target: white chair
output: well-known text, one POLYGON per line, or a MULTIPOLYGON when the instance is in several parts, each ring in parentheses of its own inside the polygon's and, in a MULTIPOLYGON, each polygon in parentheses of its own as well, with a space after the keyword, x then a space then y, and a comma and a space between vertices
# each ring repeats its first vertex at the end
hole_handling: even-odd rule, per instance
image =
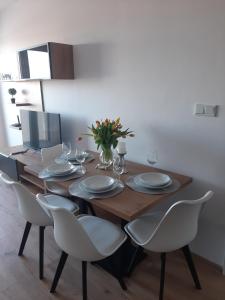
MULTIPOLYGON (((84 215, 77 217, 64 209, 55 208, 47 203, 43 195, 38 194, 37 199, 40 204, 50 210, 53 216, 54 222, 54 236, 57 244, 62 250, 61 256, 55 275, 50 292, 52 293, 55 291, 59 279, 68 256, 69 254, 82 262, 82 276, 83 300, 87 300, 87 262, 91 262, 100 260, 112 255, 125 241, 127 237, 125 233, 118 227, 112 223, 103 219, 94 216, 84 215)), ((121 285, 122 278, 118 278, 121 285)))
MULTIPOLYGON (((58 145, 52 147, 46 148, 42 148, 41 151, 42 164, 45 166, 47 166, 53 163, 54 163, 55 158, 56 158, 62 154, 62 144, 58 144, 58 145)), ((63 197, 68 197, 69 195, 68 190, 62 187, 55 182, 47 181, 45 181, 45 184, 46 190, 58 195, 65 196, 63 197)))
POLYGON ((159 300, 163 300, 164 283, 165 273, 166 253, 179 249, 182 249, 197 289, 201 289, 201 287, 188 244, 195 238, 198 228, 198 221, 199 215, 202 205, 212 197, 214 193, 209 190, 202 198, 195 200, 185 200, 177 202, 168 209, 164 215, 155 213, 142 216, 129 223, 125 226, 125 230, 127 233, 136 244, 148 250, 161 253, 161 274, 159 300))
MULTIPOLYGON (((62 153, 62 144, 58 144, 58 145, 52 147, 46 148, 42 148, 41 151, 42 162, 44 166, 47 166, 54 162, 55 158, 59 157, 62 153)), ((66 197, 71 197, 71 196, 68 191, 68 190, 57 184, 57 182, 47 181, 45 181, 45 186, 46 190, 54 194, 60 195, 66 197)), ((96 215, 93 207, 90 202, 89 204, 88 202, 88 207, 90 210, 92 215, 96 215)))
MULTIPOLYGON (((21 184, 10 179, 5 173, 1 172, 0 175, 0 183, 14 190, 16 197, 18 201, 18 208, 20 213, 26 221, 26 224, 18 255, 22 256, 25 245, 32 225, 39 225, 39 278, 42 279, 43 277, 44 251, 44 232, 45 226, 53 226, 53 220, 49 212, 45 211, 36 200, 36 196, 29 191, 26 187, 21 184)), ((75 213, 79 209, 77 205, 71 201, 65 198, 60 196, 47 194, 43 196, 48 204, 54 207, 61 207, 71 212, 71 213, 75 213)))
POLYGON ((6 173, 1 170, 0 171, 0 177, 1 181, 0 179, 0 184, 6 187, 11 189, 11 187, 7 184, 12 182, 14 181, 6 174, 6 173))

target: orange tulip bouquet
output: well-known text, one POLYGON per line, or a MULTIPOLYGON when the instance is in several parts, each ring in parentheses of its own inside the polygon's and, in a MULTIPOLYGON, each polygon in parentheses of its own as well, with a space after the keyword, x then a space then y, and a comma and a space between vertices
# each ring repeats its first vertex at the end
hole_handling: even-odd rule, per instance
POLYGON ((123 127, 120 121, 120 118, 113 120, 107 118, 103 121, 99 121, 97 120, 91 127, 87 127, 92 131, 88 135, 93 137, 97 146, 98 150, 100 146, 102 150, 102 151, 100 155, 100 159, 104 165, 111 165, 112 161, 112 146, 114 149, 117 147, 118 141, 119 138, 134 137, 133 131, 130 131, 128 127, 126 130, 121 129, 123 128, 123 127))

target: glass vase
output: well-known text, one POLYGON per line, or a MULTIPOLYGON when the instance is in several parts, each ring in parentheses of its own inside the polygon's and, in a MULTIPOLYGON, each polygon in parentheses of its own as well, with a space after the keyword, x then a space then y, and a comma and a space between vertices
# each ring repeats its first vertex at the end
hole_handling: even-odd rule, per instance
POLYGON ((99 157, 100 161, 103 166, 107 168, 108 167, 112 164, 113 159, 113 155, 112 151, 111 146, 105 146, 101 145, 101 148, 102 150, 99 157))

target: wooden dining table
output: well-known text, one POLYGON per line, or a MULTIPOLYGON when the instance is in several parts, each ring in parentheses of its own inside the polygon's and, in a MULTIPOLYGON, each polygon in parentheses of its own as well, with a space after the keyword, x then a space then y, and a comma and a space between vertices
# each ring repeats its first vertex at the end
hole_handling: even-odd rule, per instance
MULTIPOLYGON (((97 199, 87 200, 75 197, 76 201, 79 199, 80 213, 87 213, 89 207, 93 205, 95 209, 98 208, 116 217, 120 220, 121 228, 123 228, 126 223, 133 220, 158 204, 167 201, 168 198, 181 190, 192 182, 192 178, 188 176, 169 171, 151 167, 150 166, 130 161, 126 161, 126 167, 127 173, 122 175, 120 179, 125 184, 122 192, 112 197, 108 197, 103 199, 97 199), (160 172, 169 175, 173 180, 177 180, 180 184, 176 191, 160 194, 155 194, 153 195, 135 191, 126 185, 126 180, 131 176, 146 172, 160 172)), ((135 265, 133 262, 134 253, 137 253, 137 248, 128 240, 113 256, 98 262, 98 264, 117 278, 123 277, 130 273, 138 262, 143 259, 144 255, 143 250, 138 252, 138 254, 135 260, 135 265)), ((90 151, 94 158, 92 161, 85 163, 86 172, 85 175, 77 179, 65 180, 60 180, 56 183, 64 188, 69 189, 70 185, 75 181, 82 180, 88 176, 101 175, 115 176, 111 167, 106 170, 103 170, 96 167, 99 161, 98 158, 98 153, 90 151)), ((38 170, 40 171, 42 167, 40 163, 35 166, 31 164, 25 167, 26 171, 31 173, 33 175, 38 176, 38 170)), ((125 285, 123 281, 120 281, 122 288, 125 289, 125 285)))
MULTIPOLYGON (((125 184, 125 187, 123 191, 115 196, 103 199, 97 199, 87 200, 90 202, 96 207, 108 212, 126 222, 128 222, 136 218, 156 205, 164 201, 165 202, 171 195, 176 193, 188 185, 192 182, 192 178, 188 176, 183 175, 165 170, 154 168, 149 166, 134 162, 126 161, 126 168, 128 172, 126 174, 122 174, 120 179, 125 183, 128 177, 134 175, 147 172, 160 172, 169 175, 172 179, 176 179, 180 183, 180 187, 174 192, 170 193, 165 193, 156 195, 152 195, 140 192, 135 191, 133 190, 125 184)), ((115 176, 111 168, 104 170, 96 168, 98 161, 98 153, 92 152, 95 158, 89 163, 85 164, 86 170, 86 174, 81 178, 81 180, 89 176, 96 175, 106 175, 114 177, 115 176)), ((65 188, 69 188, 73 180, 63 181, 58 182, 58 184, 65 188)))

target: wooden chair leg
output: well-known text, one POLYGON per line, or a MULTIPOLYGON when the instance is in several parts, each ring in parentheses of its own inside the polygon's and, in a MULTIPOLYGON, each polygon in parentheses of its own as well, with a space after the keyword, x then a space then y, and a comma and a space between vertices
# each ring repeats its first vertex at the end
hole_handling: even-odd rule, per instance
POLYGON ((87 300, 87 263, 86 261, 82 261, 82 286, 83 300, 87 300))
POLYGON ((60 277, 63 270, 65 264, 68 257, 68 254, 63 251, 62 251, 59 263, 58 264, 54 278, 50 291, 52 293, 54 293, 58 283, 60 277))
POLYGON ((192 257, 191 252, 188 245, 187 245, 183 247, 182 250, 184 254, 186 260, 190 271, 194 282, 197 289, 201 289, 201 287, 197 272, 195 267, 194 264, 192 257))
POLYGON ((161 253, 161 272, 160 283, 160 287, 159 300, 163 300, 164 287, 165 277, 165 273, 166 257, 166 253, 161 253))
POLYGON ((32 224, 30 222, 26 222, 25 228, 21 243, 20 248, 18 254, 18 256, 22 256, 23 255, 23 251, 28 237, 32 224))
POLYGON ((39 278, 42 279, 43 279, 43 274, 44 258, 44 232, 45 228, 44 226, 40 226, 39 229, 39 278))

